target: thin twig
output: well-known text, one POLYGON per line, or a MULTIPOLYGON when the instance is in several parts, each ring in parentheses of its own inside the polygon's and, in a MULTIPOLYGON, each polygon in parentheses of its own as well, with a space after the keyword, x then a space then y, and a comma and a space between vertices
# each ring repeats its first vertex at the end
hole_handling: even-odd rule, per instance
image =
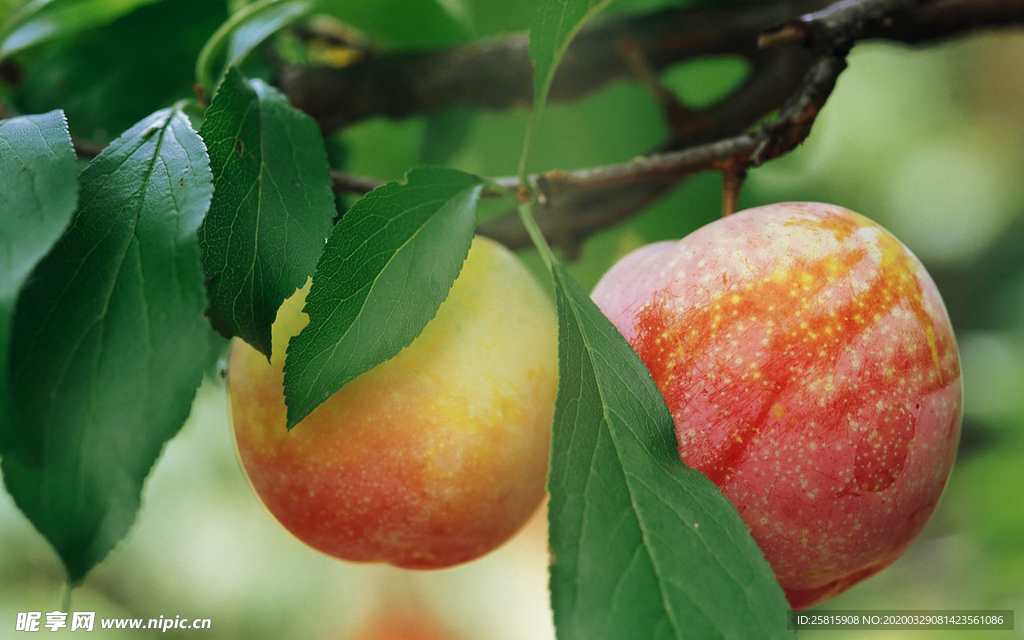
MULTIPOLYGON (((968 32, 974 29, 1016 25, 1024 21, 1024 4, 1019 0, 936 0, 913 2, 906 0, 854 0, 828 6, 827 0, 786 0, 777 2, 702 9, 672 8, 650 14, 615 19, 584 28, 565 54, 551 90, 550 100, 574 100, 616 81, 636 79, 619 47, 628 42, 656 72, 697 57, 732 54, 749 58, 758 56, 758 38, 785 28, 797 30, 781 43, 805 39, 809 23, 822 34, 815 44, 843 39, 838 37, 852 26, 862 33, 855 39, 877 38, 913 44, 968 32)), ((521 33, 453 49, 392 54, 370 51, 356 63, 342 68, 283 65, 278 82, 293 104, 311 114, 327 132, 373 116, 401 119, 460 104, 486 109, 527 108, 532 102, 532 68, 527 54, 528 36, 521 33)))
POLYGON ((382 185, 383 181, 370 178, 355 176, 338 171, 332 171, 331 176, 334 191, 342 193, 349 193, 363 195, 382 185))
MULTIPOLYGON (((744 84, 720 102, 692 114, 688 131, 675 133, 657 153, 622 164, 567 172, 553 171, 530 178, 542 201, 535 213, 538 224, 551 243, 574 255, 585 237, 629 217, 661 197, 688 176, 710 170, 739 174, 792 150, 804 140, 846 66, 845 57, 853 43, 870 38, 912 43, 932 42, 982 28, 998 28, 1024 24, 1024 0, 935 0, 917 3, 905 0, 846 0, 814 13, 793 13, 768 25, 761 14, 751 18, 755 10, 742 7, 726 11, 696 13, 734 36, 740 22, 750 43, 764 33, 775 34, 760 40, 769 48, 753 53, 742 40, 728 45, 733 52, 743 52, 755 69, 744 84), (755 131, 747 131, 749 126, 778 108, 779 116, 755 131), (759 31, 751 27, 761 19, 759 31)), ((514 211, 481 224, 478 231, 514 248, 525 248, 531 244, 514 211)), ((707 42, 719 42, 715 33, 705 34, 704 41, 689 41, 687 37, 668 55, 643 48, 644 58, 655 70, 692 52, 703 51, 707 42)), ((576 83, 574 92, 566 90, 564 97, 595 88, 621 75, 607 70, 603 77, 576 83)), ((629 19, 604 28, 617 32, 638 25, 629 19)), ((664 22, 669 14, 694 12, 675 10, 658 15, 664 22)), ((406 105, 405 116, 415 112, 415 103, 406 105)), ((799 3, 784 3, 790 10, 799 3)), ((714 31, 714 26, 706 23, 702 27, 714 31)))
POLYGON ((907 14, 921 4, 921 0, 842 0, 821 10, 801 16, 777 29, 761 35, 758 41, 760 48, 800 42, 817 52, 835 55, 845 55, 854 42, 871 26, 890 27, 901 14, 907 14))

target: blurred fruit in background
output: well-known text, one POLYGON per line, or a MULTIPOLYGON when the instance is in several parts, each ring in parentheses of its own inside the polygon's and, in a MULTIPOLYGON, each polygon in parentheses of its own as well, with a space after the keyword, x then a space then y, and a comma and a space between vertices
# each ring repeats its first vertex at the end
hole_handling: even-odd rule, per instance
POLYGON ((379 615, 364 629, 359 631, 351 636, 352 640, 454 640, 455 636, 438 627, 436 622, 429 617, 429 613, 423 612, 382 610, 379 615))

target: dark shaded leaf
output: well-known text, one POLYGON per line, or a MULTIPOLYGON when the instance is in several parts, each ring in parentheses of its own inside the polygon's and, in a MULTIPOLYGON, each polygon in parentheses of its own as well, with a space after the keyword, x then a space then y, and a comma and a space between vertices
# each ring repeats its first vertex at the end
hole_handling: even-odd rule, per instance
POLYGON ((199 236, 208 284, 211 323, 223 336, 239 336, 269 357, 271 353, 271 328, 280 304, 307 280, 315 267, 336 214, 324 141, 314 121, 291 106, 282 94, 258 80, 247 80, 233 69, 226 76, 206 114, 201 133, 208 146, 215 183, 214 199, 199 236))
POLYGON ((24 76, 14 88, 13 100, 23 112, 38 112, 60 107, 67 113, 73 134, 98 142, 106 142, 151 113, 193 95, 193 70, 195 58, 206 39, 223 20, 227 12, 224 0, 164 0, 156 4, 142 7, 108 25, 41 47, 24 67, 24 76))
POLYGON ((32 450, 21 455, 5 455, 2 462, 5 483, 18 506, 56 549, 72 582, 78 582, 123 538, 137 514, 143 482, 163 447, 184 422, 208 357, 207 327, 203 315, 205 301, 196 232, 211 199, 211 176, 203 143, 180 111, 164 110, 144 119, 107 147, 81 174, 80 207, 64 237, 39 265, 21 296, 15 316, 10 365, 19 426, 37 435, 32 450))
POLYGON ((63 37, 111 22, 145 4, 150 4, 160 0, 31 0, 8 17, 7 22, 0 26, 0 60, 22 50, 56 38, 63 37))

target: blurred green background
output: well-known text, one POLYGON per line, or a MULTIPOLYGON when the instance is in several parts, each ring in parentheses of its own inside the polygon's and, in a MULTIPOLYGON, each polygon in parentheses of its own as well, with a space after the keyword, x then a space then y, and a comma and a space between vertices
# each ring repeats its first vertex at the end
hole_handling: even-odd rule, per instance
MULTIPOLYGON (((871 217, 891 230, 922 259, 942 290, 960 343, 965 391, 965 416, 960 455, 939 508, 914 546, 894 565, 819 609, 1015 609, 1018 618, 1014 632, 803 632, 806 638, 1024 638, 1024 412, 1024 53, 1024 31, 974 36, 921 50, 866 42, 858 46, 808 141, 798 151, 752 172, 740 199, 741 208, 793 199, 836 203, 871 217)), ((118 549, 74 592, 72 611, 95 611, 98 617, 183 617, 212 619, 207 631, 94 631, 92 637, 129 638, 446 638, 469 640, 541 640, 553 638, 546 589, 546 531, 542 513, 509 545, 480 561, 452 570, 422 573, 343 563, 314 552, 292 538, 266 513, 248 486, 234 454, 224 383, 213 374, 200 390, 189 422, 167 448, 146 486, 139 522, 118 549), (378 622, 412 619, 422 635, 374 636, 378 622)), ((188 90, 195 51, 226 13, 223 1, 165 0, 98 30, 32 53, 21 90, 3 86, 3 93, 27 112, 66 107, 73 130, 101 140, 188 90), (163 77, 146 80, 155 66, 164 70, 163 77)), ((455 111, 397 123, 375 119, 332 137, 331 148, 351 173, 397 179, 411 166, 436 161, 491 177, 514 174, 528 114, 455 111)), ((667 134, 650 94, 637 83, 616 85, 575 104, 550 106, 532 160, 532 170, 569 169, 624 161, 657 145, 667 134)), ((590 240, 572 271, 588 289, 618 257, 650 241, 682 237, 720 215, 720 177, 698 175, 645 213, 590 240)), ((64 593, 57 557, 0 490, 0 639, 11 636, 17 612, 58 610, 64 593)), ((741 63, 724 59, 693 62, 666 71, 663 80, 688 102, 698 104, 724 92, 745 73, 741 63)), ((528 25, 533 3, 449 2, 471 9, 479 34, 528 25)), ((635 11, 666 2, 623 0, 617 11, 635 11)), ((528 251, 523 258, 541 274, 538 258, 528 251)))

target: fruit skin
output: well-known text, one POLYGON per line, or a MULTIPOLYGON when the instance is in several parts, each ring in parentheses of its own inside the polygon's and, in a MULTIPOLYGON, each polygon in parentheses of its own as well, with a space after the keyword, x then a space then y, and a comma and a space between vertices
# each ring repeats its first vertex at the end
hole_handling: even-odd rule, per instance
POLYGON ((378 610, 356 633, 346 635, 347 640, 458 640, 456 635, 447 629, 430 609, 423 605, 397 605, 378 610))
POLYGON ((551 303, 529 272, 510 251, 488 239, 476 238, 451 292, 423 333, 395 357, 348 384, 289 432, 286 428, 282 370, 287 341, 309 322, 302 310, 305 288, 284 303, 273 328, 273 361, 238 340, 231 351, 228 382, 237 448, 249 480, 267 508, 294 536, 329 555, 353 561, 386 562, 406 568, 440 568, 472 560, 499 546, 524 524, 543 499, 552 414, 557 386, 557 320, 551 303))
POLYGON ((711 223, 680 241, 651 244, 626 256, 601 279, 592 297, 641 356, 672 413, 682 461, 708 476, 737 508, 775 572, 794 609, 809 607, 841 592, 892 563, 921 531, 938 501, 955 458, 961 423, 961 384, 959 358, 951 325, 938 291, 922 265, 898 240, 872 221, 840 207, 813 203, 785 203, 747 210, 711 223))

